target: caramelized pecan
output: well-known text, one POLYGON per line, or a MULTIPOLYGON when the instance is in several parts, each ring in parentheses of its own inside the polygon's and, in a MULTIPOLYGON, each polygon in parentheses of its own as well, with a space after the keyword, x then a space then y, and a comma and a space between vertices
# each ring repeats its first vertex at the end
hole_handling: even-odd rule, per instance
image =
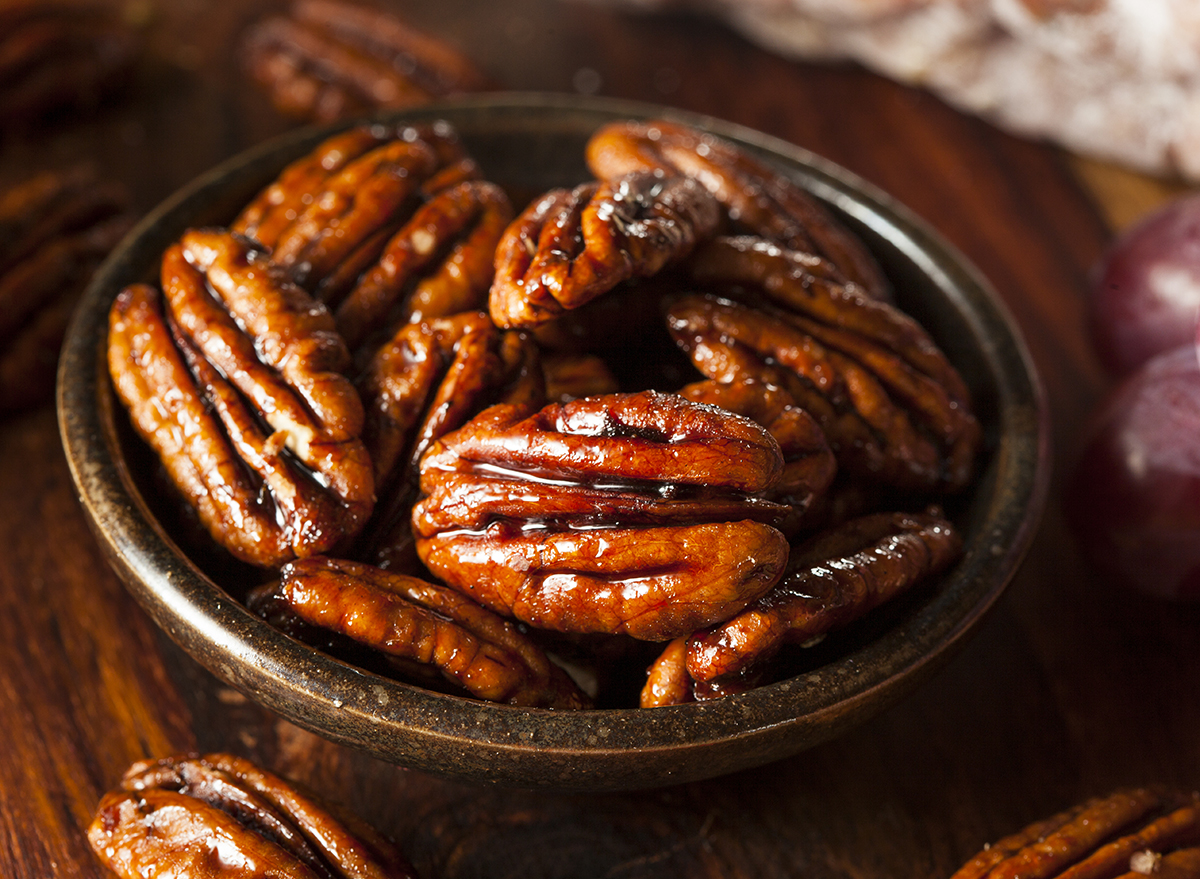
POLYGON ((846 625, 900 593, 946 569, 961 553, 961 540, 955 528, 937 514, 876 513, 846 522, 793 548, 785 572, 775 587, 739 614, 710 629, 694 634, 688 642, 687 669, 693 680, 706 682, 731 675, 769 659, 784 642, 804 643, 846 625))
POLYGON ((1033 823, 1017 833, 986 847, 957 871, 951 879, 1100 879, 1105 876, 1131 879, 1149 874, 1173 879, 1193 879, 1200 876, 1200 794, 1188 794, 1157 788, 1131 788, 1094 798, 1050 818, 1033 823))
POLYGON ((417 461, 435 440, 462 425, 481 410, 500 401, 540 407, 544 400, 544 382, 533 343, 521 333, 499 330, 483 312, 468 312, 454 317, 404 325, 375 355, 358 385, 366 410, 364 441, 375 465, 376 482, 383 498, 362 541, 362 551, 380 563, 412 565, 409 512, 416 495, 417 461))
POLYGON ((844 279, 876 298, 888 298, 887 282, 866 247, 790 178, 733 143, 682 124, 660 119, 644 122, 614 122, 596 131, 585 148, 589 167, 599 179, 610 179, 636 170, 688 175, 702 184, 721 203, 735 231, 746 230, 792 249, 819 256, 844 279))
MULTIPOLYGON (((390 239, 426 199, 479 177, 478 165, 466 153, 453 127, 440 120, 432 124, 391 126, 379 124, 357 127, 329 137, 308 154, 292 162, 240 212, 230 228, 273 250, 275 261, 288 267, 294 279, 308 286, 322 301, 336 307, 381 257, 390 239)), ((442 235, 451 238, 465 227, 502 226, 510 219, 507 203, 498 209, 496 193, 487 187, 456 192, 438 206, 452 217, 442 235), (498 220, 492 216, 492 209, 502 213, 498 220)), ((490 261, 494 240, 480 242, 477 230, 468 243, 486 249, 485 255, 475 255, 471 265, 490 261)), ((426 262, 436 257, 450 260, 452 270, 467 258, 455 251, 451 258, 444 253, 422 253, 426 262)), ((491 276, 490 264, 476 270, 485 278, 474 282, 486 288, 491 276)), ((425 213, 420 223, 428 225, 437 214, 425 213)), ((392 280, 385 265, 385 275, 376 283, 392 280)), ((397 295, 389 288, 384 297, 397 295)), ((409 226, 410 235, 420 226, 409 226)))
POLYGON ((644 640, 666 640, 725 618, 772 586, 786 559, 786 539, 767 523, 778 518, 782 508, 754 495, 772 488, 782 469, 782 457, 772 436, 750 420, 673 395, 646 392, 593 397, 548 406, 530 416, 528 407, 495 405, 432 446, 421 461, 421 498, 412 515, 421 560, 441 579, 490 608, 542 628, 560 631, 622 633, 644 640))
POLYGON ((757 239, 723 239, 711 241, 691 264, 692 277, 715 291, 682 299, 673 306, 667 319, 671 332, 705 376, 723 382, 749 377, 784 387, 821 425, 839 461, 852 474, 905 490, 957 491, 970 482, 982 435, 964 382, 930 337, 914 320, 889 304, 865 297, 850 287, 819 282, 799 268, 784 250, 757 239))
POLYGON ((335 313, 339 330, 352 348, 357 347, 374 331, 396 325, 444 317, 485 308, 493 274, 493 256, 498 240, 512 218, 512 206, 502 189, 486 181, 466 181, 437 192, 411 215, 387 242, 377 260, 361 276, 335 313))
POLYGON ((40 173, 0 193, 0 351, 0 412, 15 411, 46 401, 52 396, 59 351, 69 318, 94 270, 132 225, 132 216, 126 210, 128 199, 123 187, 98 182, 92 169, 80 167, 64 171, 40 173))
POLYGON ((164 316, 155 290, 140 284, 119 295, 110 314, 109 366, 118 394, 130 412, 134 426, 159 457, 174 482, 215 539, 236 556, 259 566, 274 567, 292 558, 330 550, 359 531, 374 505, 374 484, 369 457, 359 437, 363 418, 361 402, 349 380, 341 372, 350 359, 327 310, 290 282, 244 239, 220 230, 191 230, 163 255, 162 281, 170 313, 164 316))
POLYGON ((438 170, 438 158, 434 149, 422 140, 392 139, 362 154, 328 177, 291 223, 281 230, 271 247, 273 261, 289 270, 294 280, 312 291, 345 260, 389 225, 413 199, 421 182, 438 170))
POLYGON ((361 563, 316 557, 289 563, 280 572, 279 593, 291 611, 308 624, 338 632, 373 649, 438 668, 445 677, 478 698, 521 706, 574 709, 588 707, 589 701, 568 676, 510 622, 505 621, 455 590, 361 563))
POLYGON ((501 327, 533 327, 580 306, 630 278, 652 276, 669 263, 680 260, 716 229, 719 208, 705 189, 689 178, 637 171, 602 183, 585 183, 572 190, 553 190, 532 204, 509 227, 497 246, 489 309, 493 319, 501 327))
POLYGON ((87 834, 91 847, 105 866, 124 879, 147 879, 151 877, 219 877, 325 877, 329 879, 415 879, 416 873, 397 846, 355 816, 335 815, 311 794, 237 756, 219 753, 202 756, 183 755, 136 763, 126 771, 119 787, 103 796, 87 834))
POLYGON ((0 121, 34 120, 49 112, 69 107, 92 108, 130 73, 138 53, 137 33, 105 9, 75 3, 15 0, 0 6, 0 121))
POLYGON ((483 312, 468 312, 449 318, 406 324, 378 352, 358 385, 366 410, 364 440, 374 463, 377 483, 382 484, 394 477, 397 464, 415 477, 417 461, 432 442, 460 426, 484 408, 514 393, 541 403, 540 373, 536 370, 536 353, 527 339, 516 332, 498 330, 483 312), (524 389, 524 383, 534 383, 533 389, 524 389))
POLYGON ((280 113, 310 121, 325 122, 366 114, 375 110, 420 105, 438 98, 487 88, 488 82, 471 61, 445 43, 416 30, 392 14, 340 0, 298 0, 287 15, 272 16, 254 25, 247 33, 244 44, 244 59, 251 76, 266 90, 280 113))
POLYGON ((544 374, 547 400, 559 402, 564 402, 583 397, 615 393, 620 390, 618 381, 603 358, 594 355, 553 352, 542 356, 541 360, 544 374))
POLYGON ((792 511, 780 528, 785 534, 793 535, 809 522, 808 515, 832 484, 837 468, 836 461, 820 427, 812 416, 795 405, 793 397, 781 388, 748 378, 735 382, 717 382, 710 380, 694 383, 681 389, 680 395, 692 401, 714 405, 752 419, 767 429, 779 444, 785 463, 781 478, 766 497, 789 506, 792 511))

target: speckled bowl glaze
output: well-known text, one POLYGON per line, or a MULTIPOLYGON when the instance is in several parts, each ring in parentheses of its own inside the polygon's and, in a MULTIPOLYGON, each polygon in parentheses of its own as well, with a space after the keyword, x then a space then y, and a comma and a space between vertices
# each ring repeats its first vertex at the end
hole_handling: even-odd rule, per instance
POLYGON ((741 696, 659 709, 603 709, 577 713, 513 708, 425 690, 362 670, 289 638, 250 613, 179 547, 148 495, 145 457, 112 393, 104 358, 107 312, 118 290, 130 282, 154 279, 161 253, 186 227, 225 222, 289 161, 307 152, 330 131, 301 130, 230 160, 193 182, 146 217, 96 275, 69 333, 60 367, 58 406, 61 434, 81 501, 102 548, 137 600, 173 640, 219 678, 304 728, 398 764, 482 781, 577 790, 644 788, 712 777, 782 758, 832 738, 900 699, 952 657, 1008 585, 1031 539, 1043 506, 1047 481, 1047 434, 1041 390, 1023 343, 1002 303, 971 266, 906 209, 848 172, 797 147, 732 124, 660 107, 569 96, 499 94, 398 113, 414 121, 445 119, 454 125, 490 180, 530 194, 588 179, 582 148, 591 131, 613 119, 664 116, 710 130, 768 159, 838 213, 865 240, 894 282, 898 303, 929 329, 969 383, 986 435, 986 454, 978 482, 952 511, 966 538, 965 556, 947 575, 873 615, 871 623, 826 649, 823 664, 741 696))

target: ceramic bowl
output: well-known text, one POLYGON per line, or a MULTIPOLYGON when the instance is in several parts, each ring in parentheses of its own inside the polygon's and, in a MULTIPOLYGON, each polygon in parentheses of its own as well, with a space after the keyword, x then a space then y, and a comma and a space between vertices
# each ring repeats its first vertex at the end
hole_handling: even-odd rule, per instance
POLYGON ((84 510, 104 551, 137 600, 174 641, 218 678, 304 728, 397 764, 478 780, 583 791, 643 788, 712 777, 779 759, 830 739, 902 698, 954 655, 1009 583, 1030 541, 1043 505, 1047 481, 1046 428, 1041 390, 1019 333, 1001 302, 971 266, 903 206, 841 168, 787 143, 721 121, 654 106, 566 96, 490 95, 396 114, 416 121, 447 120, 455 126, 489 179, 528 195, 588 179, 582 148, 591 131, 613 119, 664 116, 710 130, 768 159, 827 205, 864 239, 892 280, 899 304, 924 324, 964 375, 985 429, 986 451, 979 480, 951 513, 965 535, 965 555, 950 572, 827 642, 793 677, 734 697, 657 709, 607 708, 574 713, 514 708, 436 692, 372 673, 291 639, 249 612, 220 585, 223 576, 186 555, 147 475, 148 459, 113 395, 104 361, 107 310, 125 284, 154 278, 161 253, 186 227, 225 222, 288 162, 307 152, 331 131, 302 130, 238 156, 197 179, 146 217, 98 272, 70 330, 60 367, 58 407, 62 437, 84 510))

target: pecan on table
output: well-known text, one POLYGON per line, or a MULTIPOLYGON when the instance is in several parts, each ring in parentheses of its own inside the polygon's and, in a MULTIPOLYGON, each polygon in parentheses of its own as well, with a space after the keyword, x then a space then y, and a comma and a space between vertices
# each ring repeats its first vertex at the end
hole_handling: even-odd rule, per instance
POLYGON ((468 180, 442 189, 412 213, 386 243, 376 261, 361 274, 348 295, 336 308, 337 327, 353 350, 362 344, 373 332, 390 332, 390 327, 485 309, 494 271, 493 257, 497 243, 514 215, 508 197, 501 188, 487 181, 468 180))
POLYGON ((652 276, 665 266, 686 256, 697 243, 715 232, 719 217, 718 205, 703 187, 689 178, 650 172, 634 172, 603 182, 585 183, 571 190, 555 189, 533 202, 508 228, 497 247, 489 310, 495 323, 503 327, 535 327, 586 303, 627 279, 652 276))
POLYGON ((833 481, 837 470, 836 461, 823 432, 814 418, 796 405, 794 399, 782 388, 749 379, 726 383, 709 380, 693 383, 679 390, 679 394, 687 399, 720 407, 749 418, 766 428, 779 444, 785 463, 781 478, 766 496, 791 508, 789 515, 778 527, 790 537, 810 523, 818 505, 833 481))
POLYGON ((483 312, 468 312, 453 317, 408 324, 400 328, 389 342, 379 348, 357 385, 366 411, 363 439, 374 465, 381 500, 362 541, 364 553, 391 568, 406 556, 402 549, 411 543, 409 512, 417 493, 417 462, 432 443, 489 406, 501 402, 536 407, 544 403, 544 381, 534 344, 520 332, 499 330, 483 312))
POLYGON ((445 678, 477 698, 520 706, 571 709, 585 708, 591 703, 564 671, 555 664, 511 622, 506 621, 455 590, 366 564, 323 557, 313 557, 286 564, 280 573, 278 593, 288 609, 304 623, 338 633, 388 656, 437 668, 445 678))
POLYGON ((355 816, 333 812, 313 795, 244 759, 228 753, 182 755, 133 763, 118 786, 103 797, 86 835, 100 862, 123 879, 185 879, 275 877, 282 879, 415 879, 416 872, 395 844, 355 816))
POLYGON ((783 466, 779 446, 767 431, 750 420, 673 395, 645 392, 592 397, 547 406, 531 415, 529 407, 499 404, 432 445, 421 461, 421 499, 412 512, 419 557, 437 577, 491 609, 543 629, 628 635, 643 640, 667 640, 726 618, 769 589, 781 573, 787 554, 786 538, 770 524, 787 510, 758 496, 775 485, 783 466))
POLYGON ((750 232, 789 248, 817 256, 844 281, 852 283, 874 298, 888 299, 890 295, 888 282, 865 245, 831 216, 819 203, 788 176, 729 141, 680 123, 660 119, 645 122, 629 121, 611 123, 596 131, 585 148, 588 166, 599 179, 608 179, 641 169, 688 175, 703 184, 722 205, 733 232, 750 232))
POLYGON ((440 40, 420 32, 390 13, 341 0, 301 0, 293 4, 288 14, 269 17, 249 28, 243 46, 245 64, 252 78, 265 89, 279 113, 306 121, 325 122, 367 114, 377 110, 422 105, 438 98, 486 89, 490 82, 467 57, 440 40))
POLYGON ((166 314, 156 291, 142 284, 126 289, 116 299, 110 317, 108 364, 119 396, 129 410, 135 429, 156 453, 174 482, 215 540, 239 558, 263 567, 276 567, 293 558, 327 551, 356 535, 374 506, 374 485, 370 459, 360 439, 363 417, 362 404, 351 382, 340 372, 349 366, 349 355, 326 308, 280 276, 280 271, 246 240, 222 230, 190 230, 163 254, 162 275, 166 314))
POLYGON ((672 334, 705 376, 723 382, 749 377, 784 387, 821 425, 842 467, 853 475, 904 490, 957 492, 970 482, 981 440, 980 425, 972 413, 969 393, 961 377, 921 326, 894 306, 858 294, 853 288, 812 283, 779 248, 741 239, 717 239, 706 246, 691 268, 693 279, 711 292, 682 298, 671 308, 667 322, 672 334))
POLYGON ((961 555, 962 539, 952 524, 933 511, 924 513, 875 513, 848 521, 793 547, 784 573, 775 587, 740 613, 707 630, 694 633, 687 644, 687 671, 695 681, 710 682, 736 674, 769 659, 785 643, 805 644, 845 626, 903 592, 949 568, 961 555))
POLYGON ((35 120, 50 112, 70 108, 92 109, 132 72, 139 49, 138 34, 122 20, 96 5, 67 2, 39 2, 35 0, 15 0, 0 5, 0 122, 35 120))
POLYGON ((1121 789, 1105 796, 1093 798, 1051 817, 1035 823, 986 847, 954 873, 952 879, 1108 879, 1136 879, 1148 875, 1165 879, 1197 879, 1200 875, 1200 794, 1180 792, 1157 787, 1121 789))
POLYGON ((128 197, 123 187, 100 182, 90 168, 80 167, 38 174, 0 192, 0 351, 0 413, 18 411, 51 399, 53 391, 59 352, 71 313, 95 269, 132 225, 132 215, 127 211, 128 197))

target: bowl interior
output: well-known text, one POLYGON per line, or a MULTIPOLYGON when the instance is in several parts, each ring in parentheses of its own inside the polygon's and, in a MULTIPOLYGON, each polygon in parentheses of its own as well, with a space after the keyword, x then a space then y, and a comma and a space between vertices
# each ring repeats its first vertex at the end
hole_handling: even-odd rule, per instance
POLYGON ((947 575, 883 608, 806 654, 791 677, 740 696, 661 709, 605 708, 578 713, 522 709, 447 695, 375 674, 290 639, 248 612, 236 598, 262 574, 197 558, 182 550, 181 529, 153 481, 149 453, 133 436, 108 380, 104 357, 108 307, 123 285, 156 277, 160 253, 188 227, 226 222, 288 162, 306 153, 330 131, 302 130, 230 160, 189 185, 147 216, 97 273, 71 327, 59 369, 59 417, 63 441, 85 512, 108 558, 139 602, 177 643, 218 677, 303 727, 399 764, 488 781, 592 790, 636 788, 710 777, 777 759, 823 741, 898 700, 948 659, 1003 591, 1025 552, 1046 496, 1046 433, 1040 388, 1019 335, 999 300, 969 265, 909 212, 853 175, 796 147, 718 120, 640 104, 544 95, 491 95, 396 114, 415 121, 449 120, 490 179, 506 187, 517 200, 589 179, 582 148, 596 127, 614 119, 665 116, 706 128, 761 155, 829 205, 869 246, 894 284, 898 304, 926 326, 967 380, 986 436, 986 451, 978 483, 947 510, 966 536, 965 556, 947 575))

